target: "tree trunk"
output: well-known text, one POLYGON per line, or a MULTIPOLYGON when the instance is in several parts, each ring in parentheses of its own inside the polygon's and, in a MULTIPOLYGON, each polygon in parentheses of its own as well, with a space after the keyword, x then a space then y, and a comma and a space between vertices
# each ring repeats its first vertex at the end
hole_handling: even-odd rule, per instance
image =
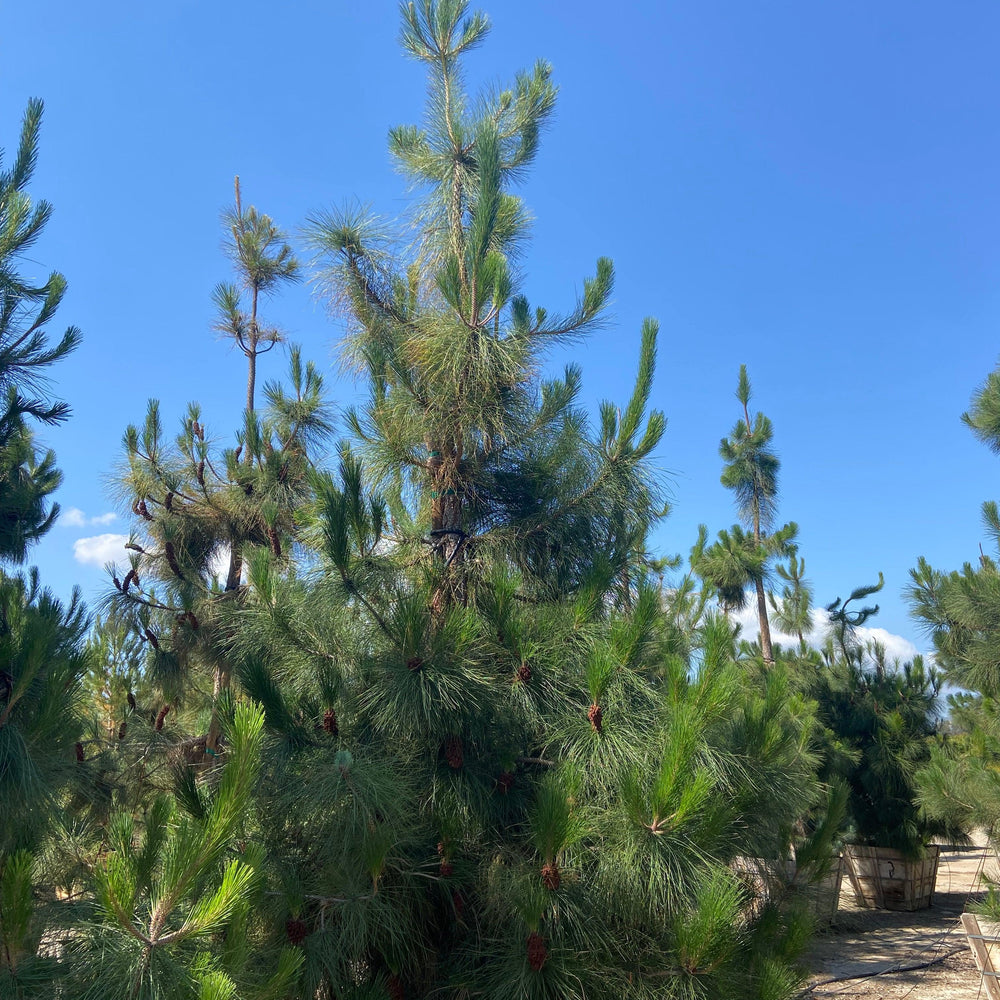
POLYGON ((774 661, 769 624, 763 580, 759 578, 756 582, 756 587, 761 648, 764 661, 767 665, 773 665, 774 661))
POLYGON ((462 501, 457 489, 458 481, 457 469, 459 458, 459 449, 453 441, 448 441, 440 449, 430 448, 430 461, 432 500, 431 535, 437 557, 443 564, 443 577, 432 599, 432 608, 437 614, 453 603, 465 603, 467 596, 464 577, 464 550, 465 534, 462 528, 462 501))

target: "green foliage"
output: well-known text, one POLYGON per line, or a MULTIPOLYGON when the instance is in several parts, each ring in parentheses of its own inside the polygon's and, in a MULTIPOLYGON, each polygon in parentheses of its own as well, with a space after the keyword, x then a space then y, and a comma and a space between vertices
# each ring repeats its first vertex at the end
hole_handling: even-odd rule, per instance
POLYGON ((736 396, 742 407, 742 417, 729 436, 720 442, 720 453, 724 463, 721 483, 733 491, 738 511, 746 530, 738 525, 720 532, 717 541, 708 548, 701 544, 695 569, 716 596, 725 612, 742 609, 746 603, 746 590, 752 586, 756 591, 761 653, 766 664, 774 663, 765 591, 769 565, 775 557, 795 557, 793 543, 798 526, 791 522, 772 532, 771 528, 777 505, 779 460, 769 449, 774 432, 770 420, 760 412, 750 417, 751 388, 745 364, 741 365, 736 396))
POLYGON ((51 205, 44 200, 33 203, 26 189, 36 166, 43 104, 35 98, 28 103, 14 160, 5 169, 0 156, 0 393, 4 397, 0 406, 0 560, 24 562, 29 546, 49 530, 58 514, 58 506, 47 501, 62 481, 52 452, 37 453, 28 421, 32 419, 51 425, 65 420, 69 412, 67 404, 43 398, 48 366, 68 355, 79 344, 79 330, 70 326, 56 344, 51 344, 45 328, 54 315, 66 290, 65 277, 54 271, 43 285, 33 285, 18 274, 17 265, 38 239, 51 215, 51 205))
MULTIPOLYGON (((837 751, 828 756, 829 777, 843 779, 849 788, 848 811, 852 836, 857 843, 894 848, 916 857, 931 836, 945 829, 919 810, 916 772, 929 760, 936 722, 941 677, 918 656, 911 662, 887 666, 883 649, 874 644, 862 649, 855 644, 831 660, 826 670, 816 675, 811 692, 818 702, 818 717, 834 737, 837 751)), ((834 624, 838 636, 842 621, 834 624)))
POLYGON ((349 413, 349 425, 365 446, 363 458, 397 525, 399 543, 434 564, 438 601, 461 600, 476 583, 478 556, 509 558, 539 591, 564 593, 579 588, 595 569, 595 556, 609 560, 608 572, 622 574, 622 600, 629 599, 631 562, 644 572, 640 541, 665 510, 647 463, 665 428, 663 414, 648 411, 655 357, 656 323, 644 322, 636 389, 622 415, 609 403, 602 404, 600 436, 592 441, 575 402, 581 378, 575 366, 540 387, 535 379, 545 351, 555 343, 582 336, 599 325, 614 283, 611 262, 601 258, 574 308, 559 316, 527 304, 515 264, 527 232, 527 212, 511 188, 535 156, 539 133, 553 111, 555 94, 548 67, 540 63, 507 88, 471 99, 461 86, 460 56, 484 37, 489 23, 462 3, 423 2, 403 7, 403 47, 430 69, 426 126, 393 129, 389 145, 401 171, 423 195, 414 213, 416 254, 407 252, 412 240, 390 240, 385 224, 353 207, 312 217, 308 232, 323 290, 347 312, 351 334, 345 354, 370 381, 370 400, 363 409, 349 413), (420 541, 429 530, 431 546, 420 541))
MULTIPOLYGON (((76 996, 101 998, 234 997, 240 983, 242 995, 253 995, 253 976, 243 963, 225 961, 238 956, 238 948, 210 956, 211 940, 242 921, 258 893, 262 855, 258 846, 234 841, 246 824, 254 785, 260 767, 264 715, 256 706, 236 705, 227 735, 229 746, 227 760, 210 789, 204 789, 198 815, 182 813, 169 796, 156 798, 142 816, 141 828, 131 813, 117 813, 109 823, 108 856, 93 874, 97 906, 93 925, 73 945, 76 996), (96 955, 100 957, 102 976, 95 982, 91 973, 96 955)), ((286 987, 294 976, 297 960, 290 951, 279 963, 274 978, 286 987)), ((262 996, 273 992, 274 980, 262 985, 262 996)))
MULTIPOLYGON (((933 638, 936 662, 949 683, 965 691, 951 698, 950 733, 946 733, 918 777, 922 807, 928 816, 961 830, 987 829, 994 847, 1000 812, 1000 789, 996 781, 1000 751, 997 706, 1000 693, 1000 572, 996 555, 984 552, 981 545, 977 565, 967 561, 960 570, 945 572, 933 568, 923 557, 911 572, 911 585, 907 593, 914 616, 924 624, 933 638)), ((1000 410, 1000 372, 994 370, 974 395, 970 409, 962 418, 980 440, 996 453, 1000 445, 998 414, 1000 410)), ((983 528, 993 544, 994 553, 1000 550, 1000 512, 995 501, 987 501, 982 508, 983 528)), ((995 886, 984 904, 984 912, 993 917, 1000 915, 995 886)))
MULTIPOLYGON (((354 207, 314 217, 308 229, 320 287, 347 316, 346 359, 367 382, 367 403, 346 417, 350 434, 327 469, 317 448, 330 428, 317 371, 291 351, 290 390, 267 384, 262 409, 254 408, 255 360, 278 336, 257 321, 257 296, 296 275, 295 259, 272 221, 239 203, 226 219, 238 281, 216 290, 222 326, 248 357, 248 402, 234 448, 216 448, 192 405, 175 442, 166 440, 157 403, 126 434, 122 495, 136 517, 131 562, 89 644, 95 663, 86 691, 98 708, 72 822, 62 834, 73 906, 60 905, 58 987, 85 1000, 428 997, 553 998, 745 997, 790 1000, 801 983, 797 962, 809 924, 746 872, 784 870, 805 818, 823 814, 813 713, 780 664, 764 672, 738 654, 734 626, 709 613, 692 576, 710 555, 703 533, 681 586, 665 593, 647 539, 666 509, 652 462, 666 419, 651 407, 658 325, 644 321, 634 388, 622 408, 605 401, 592 428, 579 406, 580 370, 540 383, 546 348, 598 330, 614 284, 611 262, 601 257, 576 302, 559 315, 527 302, 520 265, 529 215, 515 191, 554 109, 555 89, 544 63, 477 98, 461 86, 461 58, 487 35, 488 21, 461 0, 425 0, 402 7, 404 49, 429 70, 429 106, 424 126, 393 129, 390 149, 419 198, 402 233, 354 207), (144 663, 123 630, 144 642, 144 663)), ((763 534, 757 524, 725 534, 745 574, 762 581, 769 560, 790 552, 794 526, 763 534)), ((732 465, 766 471, 767 423, 734 434, 732 465)), ((829 846, 833 807, 803 854, 818 859, 829 846)), ((15 916, 8 932, 40 953, 15 916)), ((749 422, 749 382, 741 372, 740 397, 749 422)), ((774 482, 758 498, 761 517, 774 482)))

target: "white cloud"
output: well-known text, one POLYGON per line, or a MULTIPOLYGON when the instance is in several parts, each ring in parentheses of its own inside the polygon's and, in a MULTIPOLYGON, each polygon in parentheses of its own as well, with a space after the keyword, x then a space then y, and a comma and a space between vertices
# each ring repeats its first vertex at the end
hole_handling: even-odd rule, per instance
POLYGON ((74 556, 79 563, 102 567, 111 562, 120 562, 127 561, 127 554, 124 546, 129 540, 129 536, 122 534, 107 533, 100 535, 82 538, 75 541, 73 546, 74 556))
POLYGON ((84 527, 90 525, 106 526, 117 520, 117 515, 113 512, 109 512, 95 516, 89 517, 80 509, 76 507, 71 507, 60 513, 59 524, 66 527, 84 527))
MULTIPOLYGON (((904 637, 890 632, 882 628, 871 628, 863 626, 856 629, 856 638, 862 645, 874 639, 886 648, 887 661, 891 663, 897 658, 901 661, 910 660, 920 652, 914 644, 904 637)), ((752 640, 759 638, 759 628, 756 600, 752 596, 743 610, 733 614, 732 618, 740 623, 743 637, 752 640)), ((828 616, 824 609, 814 608, 811 612, 811 629, 804 634, 806 641, 814 647, 820 647, 824 644, 828 628, 828 616)), ((785 647, 796 647, 798 643, 798 636, 784 634, 772 628, 772 641, 785 647)))
POLYGON ((230 560, 230 547, 227 545, 222 545, 212 555, 209 560, 207 568, 210 575, 222 583, 225 583, 228 575, 230 560))

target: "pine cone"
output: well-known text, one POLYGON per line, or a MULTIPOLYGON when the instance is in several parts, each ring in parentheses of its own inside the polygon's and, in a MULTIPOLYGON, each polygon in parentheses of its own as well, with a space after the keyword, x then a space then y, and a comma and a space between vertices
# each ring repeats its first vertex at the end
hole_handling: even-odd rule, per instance
POLYGON ((119 727, 118 736, 119 741, 124 740, 127 732, 127 725, 124 720, 119 727))
POLYGON ((267 527, 267 533, 272 552, 275 557, 280 558, 281 556, 281 550, 280 539, 277 530, 272 527, 267 527))
POLYGON ((164 553, 169 567, 178 578, 185 579, 176 559, 176 553, 172 542, 167 541, 164 546, 164 553))
POLYGON ((556 891, 560 888, 561 882, 561 875, 556 863, 546 863, 541 870, 541 877, 543 885, 550 891, 556 891))
POLYGON ((130 689, 127 693, 127 702, 129 707, 132 712, 135 712, 137 705, 135 697, 132 691, 130 689))
POLYGON ((199 484, 204 488, 205 482, 204 477, 205 461, 200 459, 196 467, 196 476, 199 484))
POLYGON ((118 591, 123 591, 123 586, 121 582, 117 576, 113 575, 113 583, 118 591))
POLYGON ((144 499, 137 499, 133 506, 133 512, 137 515, 142 516, 145 520, 150 521, 154 520, 153 516, 150 513, 144 499))
POLYGON ((170 710, 170 704, 168 703, 163 706, 157 715, 156 718, 154 727, 156 731, 161 731, 163 727, 164 721, 166 716, 170 710))
POLYGON ((323 728, 326 732, 334 737, 339 736, 339 728, 337 716, 334 709, 330 708, 325 711, 323 719, 323 728))
POLYGON ((75 742, 75 752, 77 762, 82 762, 85 760, 83 743, 79 742, 75 742))
POLYGON ((172 506, 174 495, 175 495, 173 491, 168 491, 164 499, 164 507, 168 512, 172 511, 172 506))
POLYGON ((529 965, 533 971, 537 972, 541 970, 548 958, 548 953, 544 938, 536 932, 532 932, 527 939, 527 954, 529 965))
POLYGON ((522 683, 526 684, 530 682, 532 677, 532 669, 530 665, 527 661, 523 661, 517 671, 517 679, 522 683))
POLYGON ((285 924, 286 934, 289 941, 293 946, 299 946, 308 935, 308 929, 306 924, 302 921, 298 919, 288 919, 285 924))
POLYGON ((464 761, 464 754, 462 741, 460 737, 449 737, 445 744, 445 756, 449 766, 456 770, 462 768, 464 761))
POLYGON ((386 986, 387 993, 391 1000, 405 1000, 405 992, 401 981, 397 975, 394 974, 389 977, 386 986))
POLYGON ((596 732, 601 733, 602 729, 603 710, 601 706, 593 702, 588 711, 588 718, 593 728, 596 732))
POLYGON ((159 650, 159 643, 157 637, 150 628, 146 627, 144 631, 145 636, 155 650, 159 650))
POLYGON ((497 783, 500 793, 506 795, 513 786, 515 778, 513 773, 504 771, 497 780, 497 783))
POLYGON ((453 875, 454 869, 450 861, 446 860, 441 860, 439 871, 442 878, 447 878, 453 875))
POLYGON ((415 672, 420 670, 422 667, 424 662, 422 658, 418 656, 412 656, 405 662, 408 669, 415 672))

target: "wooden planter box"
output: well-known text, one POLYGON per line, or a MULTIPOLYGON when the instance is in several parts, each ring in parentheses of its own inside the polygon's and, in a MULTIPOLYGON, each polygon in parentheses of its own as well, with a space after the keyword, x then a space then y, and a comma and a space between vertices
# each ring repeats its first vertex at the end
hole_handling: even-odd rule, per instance
POLYGON ((802 899, 814 920, 821 925, 833 923, 836 918, 845 866, 844 856, 838 855, 831 859, 829 869, 819 880, 803 881, 793 862, 789 862, 786 892, 794 898, 802 899))
POLYGON ((936 845, 928 846, 924 857, 917 860, 907 859, 898 851, 888 848, 851 845, 844 848, 848 874, 859 906, 902 911, 911 911, 931 907, 939 860, 940 848, 936 845))
POLYGON ((760 859, 741 857, 734 861, 733 870, 750 892, 752 901, 747 910, 748 917, 756 918, 765 904, 772 900, 780 900, 782 905, 802 901, 817 924, 829 924, 835 921, 845 866, 843 858, 839 855, 831 859, 829 870, 819 879, 807 880, 797 869, 794 859, 781 863, 772 863, 760 859))
POLYGON ((989 1000, 1000 1000, 1000 924, 966 913, 961 916, 961 922, 981 977, 981 995, 989 1000))

